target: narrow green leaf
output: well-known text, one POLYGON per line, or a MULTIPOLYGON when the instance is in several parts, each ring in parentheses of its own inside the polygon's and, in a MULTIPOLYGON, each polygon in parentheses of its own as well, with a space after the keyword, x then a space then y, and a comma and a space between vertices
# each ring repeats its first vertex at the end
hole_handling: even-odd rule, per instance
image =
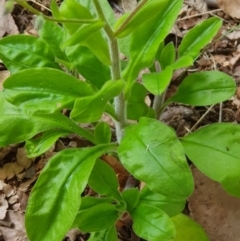
POLYGON ((4 83, 4 97, 8 101, 13 104, 29 111, 43 110, 46 111, 51 112, 65 108, 71 109, 76 98, 83 96, 90 95, 94 93, 90 85, 83 81, 81 81, 61 71, 55 69, 47 68, 35 68, 18 72, 6 79, 4 83))
POLYGON ((56 141, 61 137, 70 134, 70 132, 63 130, 47 130, 49 131, 45 131, 40 137, 32 139, 26 141, 25 146, 25 148, 27 152, 28 157, 30 157, 30 158, 39 156, 44 153, 53 146, 56 141))
POLYGON ((171 219, 173 222, 175 226, 176 230, 176 237, 172 240, 175 241, 210 241, 205 232, 203 228, 196 222, 190 218, 183 214, 179 214, 171 219))
POLYGON ((175 48, 172 42, 169 42, 162 50, 161 54, 159 59, 158 59, 162 70, 163 70, 168 66, 173 64, 175 60, 176 56, 175 48))
POLYGON ((57 69, 61 69, 59 65, 55 61, 55 56, 53 51, 47 43, 41 39, 33 36, 25 35, 11 35, 13 36, 8 36, 0 40, 0 57, 8 69, 12 74, 24 69, 39 67, 48 67, 57 69))
POLYGON ((52 14, 54 17, 55 18, 61 18, 60 12, 59 11, 58 6, 56 2, 56 0, 51 0, 50 8, 52 12, 52 14))
POLYGON ((184 208, 186 203, 186 199, 178 199, 170 198, 158 193, 153 192, 146 186, 141 190, 140 195, 139 202, 149 204, 147 205, 153 206, 164 211, 166 213, 171 217, 176 215, 182 212, 184 208))
POLYGON ((240 150, 239 146, 240 142, 240 126, 235 124, 227 123, 218 123, 209 125, 200 129, 195 132, 188 135, 181 140, 187 155, 192 162, 197 166, 197 168, 207 176, 216 181, 220 182, 224 189, 231 194, 235 196, 240 197, 240 184, 239 180, 240 166, 240 150))
POLYGON ((182 6, 183 0, 174 0, 170 1, 164 0, 166 1, 161 1, 162 3, 161 11, 154 17, 140 26, 137 30, 132 33, 130 45, 130 58, 129 63, 123 74, 123 78, 127 81, 125 88, 126 97, 129 98, 131 87, 138 75, 140 70, 147 67, 150 67, 153 63, 155 56, 160 44, 164 39, 167 35, 171 29, 175 21, 182 6))
POLYGON ((96 86, 99 90, 103 85, 104 83, 111 79, 111 77, 110 68, 102 63, 98 58, 93 55, 93 53, 86 47, 77 45, 72 47, 66 48, 66 54, 71 62, 76 68, 83 77, 94 86, 96 86))
POLYGON ((93 95, 88 97, 78 98, 75 102, 73 109, 70 114, 71 118, 81 123, 86 123, 98 121, 101 117, 105 109, 107 102, 109 101, 119 94, 122 90, 124 86, 124 82, 121 80, 115 81, 109 80, 111 81, 106 82, 102 88, 98 92, 93 95))
POLYGON ((187 55, 186 56, 180 57, 176 62, 171 65, 171 68, 174 70, 179 69, 190 66, 192 65, 194 61, 192 57, 187 55))
POLYGON ((71 227, 81 203, 81 194, 84 190, 96 159, 109 149, 110 145, 98 145, 100 146, 82 149, 68 149, 60 152, 51 158, 40 175, 31 193, 26 211, 25 222, 28 238, 35 241, 50 241, 48 240, 60 241, 71 227))
POLYGON ((142 77, 143 83, 147 90, 155 95, 160 95, 165 91, 169 84, 171 80, 173 71, 171 67, 167 67, 162 71, 158 73, 156 73, 144 74, 142 77))
POLYGON ((146 94, 147 96, 147 91, 145 87, 142 84, 138 83, 134 83, 132 87, 130 98, 128 99, 127 106, 127 113, 128 119, 135 120, 139 120, 140 117, 145 116, 146 116, 149 110, 149 108, 145 102, 146 94))
POLYGON ((138 189, 136 188, 129 188, 131 189, 127 189, 122 192, 122 196, 124 201, 126 202, 127 206, 127 211, 129 212, 136 207, 139 201, 140 193, 138 189))
POLYGON ((116 198, 118 200, 122 200, 122 198, 118 190, 119 184, 118 185, 118 180, 114 171, 108 164, 101 160, 96 160, 95 164, 89 179, 89 186, 96 192, 102 195, 103 195, 116 198))
POLYGON ((94 132, 95 139, 97 144, 101 144, 110 143, 111 141, 111 137, 112 135, 110 126, 105 122, 99 122, 96 126, 94 132))
POLYGON ((185 78, 178 88, 177 93, 170 98, 167 102, 178 102, 191 105, 198 106, 210 105, 215 104, 228 99, 233 96, 236 90, 236 86, 235 82, 232 77, 222 72, 218 71, 204 71, 202 72, 197 72, 190 75, 185 78))
POLYGON ((178 54, 179 52, 179 57, 190 55, 194 59, 198 56, 201 49, 212 40, 212 38, 216 35, 222 24, 222 22, 220 18, 216 17, 212 17, 202 22, 198 25, 191 29, 184 37, 179 47, 178 54))
POLYGON ((125 129, 126 133, 121 142, 118 151, 120 159, 126 169, 138 179, 145 182, 151 190, 171 198, 180 199, 184 199, 192 193, 193 187, 193 180, 191 172, 186 160, 183 148, 175 133, 171 128, 156 120, 147 118, 141 118, 138 124, 125 129))
POLYGON ((131 215, 133 219, 133 229, 136 234, 142 238, 153 241, 168 241, 172 240, 175 236, 176 231, 173 223, 167 214, 166 214, 161 210, 154 207, 148 205, 144 203, 140 203, 137 207, 130 212, 131 215))

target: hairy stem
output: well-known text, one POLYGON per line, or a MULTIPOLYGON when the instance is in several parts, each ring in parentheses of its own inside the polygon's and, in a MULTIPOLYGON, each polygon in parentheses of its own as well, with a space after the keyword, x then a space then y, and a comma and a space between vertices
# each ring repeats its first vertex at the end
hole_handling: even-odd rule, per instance
MULTIPOLYGON (((105 27, 104 28, 106 34, 108 38, 110 52, 111 62, 111 76, 113 80, 117 80, 121 79, 121 73, 120 64, 119 51, 117 39, 114 36, 114 34, 111 28, 106 19, 98 0, 93 0, 96 9, 98 13, 100 19, 106 23, 105 27)), ((117 141, 120 143, 121 140, 124 135, 124 127, 126 124, 126 105, 123 94, 122 92, 120 95, 114 98, 115 111, 117 119, 115 122, 117 141)))
POLYGON ((13 0, 17 3, 23 7, 28 10, 32 13, 38 16, 41 16, 46 20, 54 22, 63 23, 76 23, 89 24, 99 22, 99 20, 95 19, 58 19, 47 16, 43 14, 39 11, 34 8, 25 1, 21 0, 13 0))

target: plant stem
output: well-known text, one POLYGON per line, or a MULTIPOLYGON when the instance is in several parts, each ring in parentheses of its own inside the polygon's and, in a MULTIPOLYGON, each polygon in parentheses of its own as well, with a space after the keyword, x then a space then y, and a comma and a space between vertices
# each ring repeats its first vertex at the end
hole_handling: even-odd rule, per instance
POLYGON ((85 24, 89 24, 99 22, 99 20, 95 19, 58 19, 47 16, 43 14, 39 11, 34 8, 25 1, 21 0, 13 0, 17 3, 23 7, 28 10, 32 13, 38 16, 41 16, 46 20, 54 22, 63 23, 73 23, 80 24, 78 23, 85 24))
MULTIPOLYGON (((111 76, 113 80, 117 80, 121 79, 121 73, 120 64, 119 51, 117 39, 114 37, 114 33, 111 28, 106 19, 98 0, 93 0, 96 9, 100 19, 106 23, 105 27, 104 28, 106 34, 108 38, 110 52, 111 62, 111 76)), ((124 127, 126 124, 126 104, 124 98, 123 91, 120 95, 114 98, 115 112, 118 120, 116 121, 115 119, 116 135, 119 144, 124 135, 124 127)))
POLYGON ((114 33, 114 36, 118 35, 127 25, 130 21, 135 15, 148 1, 149 0, 142 0, 137 6, 130 14, 122 24, 118 27, 114 33))

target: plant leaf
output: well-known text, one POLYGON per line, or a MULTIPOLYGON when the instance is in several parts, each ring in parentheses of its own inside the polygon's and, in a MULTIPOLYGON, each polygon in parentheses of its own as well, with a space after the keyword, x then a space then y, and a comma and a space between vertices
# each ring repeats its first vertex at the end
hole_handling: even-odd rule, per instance
POLYGON ((130 212, 131 215, 133 219, 133 229, 136 234, 142 238, 153 241, 166 240, 166 241, 171 240, 174 238, 176 232, 175 231, 174 225, 170 218, 161 210, 154 207, 148 205, 144 203, 140 203, 137 207, 130 212))
POLYGON ((61 69, 59 65, 55 61, 55 56, 53 51, 47 43, 41 39, 37 38, 33 36, 25 35, 11 35, 13 36, 8 36, 0 40, 0 57, 8 69, 12 74, 24 69, 39 67, 48 67, 57 69, 61 69))
POLYGON ((123 190, 122 195, 124 201, 126 202, 127 206, 127 211, 129 212, 136 207, 139 201, 140 192, 139 191, 137 188, 131 188, 129 189, 123 190))
POLYGON ((171 65, 171 68, 174 70, 179 69, 190 66, 192 65, 194 61, 192 57, 187 55, 187 56, 180 57, 176 62, 171 65))
POLYGON ((118 185, 118 180, 115 173, 111 167, 108 164, 101 160, 96 160, 95 164, 89 179, 89 186, 96 192, 102 195, 116 198, 116 199, 121 201, 123 199, 122 198, 118 190, 119 184, 118 185))
POLYGON ((100 90, 92 96, 80 98, 76 99, 73 109, 70 114, 71 118, 81 123, 88 123, 97 121, 100 119, 108 101, 109 101, 119 94, 122 90, 124 86, 124 81, 120 80, 115 81, 111 80, 107 82, 106 82, 100 90))
POLYGON ((186 77, 180 85, 179 85, 177 93, 168 99, 167 103, 172 102, 178 102, 191 105, 198 106, 210 105, 215 104, 228 99, 233 96, 236 90, 236 86, 234 80, 228 75, 222 72, 218 71, 204 71, 202 72, 197 72, 190 75, 186 77))
POLYGON ((167 35, 171 29, 175 21, 182 6, 182 0, 175 0, 169 1, 161 1, 162 3, 161 11, 154 17, 140 26, 137 30, 132 33, 130 45, 130 60, 128 65, 126 69, 124 70, 123 77, 127 82, 125 88, 126 97, 129 98, 130 91, 133 84, 138 75, 140 70, 147 67, 150 67, 153 63, 155 56, 160 44, 164 39, 167 35))
POLYGON ((116 241, 118 240, 117 235, 116 228, 114 224, 113 226, 112 226, 105 230, 103 230, 99 232, 91 233, 88 241, 103 241, 107 240, 116 241))
POLYGON ((30 158, 39 156, 45 152, 52 147, 57 140, 61 137, 70 134, 70 132, 64 130, 60 130, 56 129, 58 130, 49 130, 44 132, 39 138, 27 140, 25 144, 25 148, 27 152, 27 156, 30 158))
POLYGON ((168 67, 161 71, 162 72, 156 73, 144 74, 142 77, 143 83, 147 90, 155 95, 160 95, 165 91, 169 84, 171 80, 172 76, 172 72, 173 72, 171 67, 168 67))
POLYGON ((35 185, 32 190, 28 203, 25 219, 25 223, 28 237, 30 240, 41 241, 47 241, 52 240, 57 241, 61 241, 64 236, 71 226, 74 220, 81 203, 81 194, 84 190, 96 159, 97 158, 110 149, 110 145, 98 145, 100 146, 82 149, 67 149, 60 152, 51 158, 40 175, 35 185))
POLYGON ((227 123, 217 123, 202 128, 193 133, 192 133, 185 137, 181 140, 187 155, 192 162, 196 165, 199 170, 207 176, 216 181, 220 182, 224 189, 232 195, 240 197, 240 185, 239 181, 240 165, 239 158, 240 160, 240 151, 239 147, 240 139, 240 126, 235 124, 227 123))
POLYGON ((193 189, 193 178, 185 157, 183 148, 175 133, 172 129, 156 120, 142 117, 137 125, 134 125, 126 129, 126 133, 121 142, 118 151, 120 160, 128 171, 138 179, 145 182, 151 190, 171 198, 182 199, 190 195, 193 189))
POLYGON ((173 64, 175 60, 176 57, 175 48, 172 42, 170 42, 162 49, 161 54, 159 59, 158 59, 162 70, 163 70, 168 66, 173 64))
POLYGON ((69 108, 71 109, 76 98, 83 96, 90 95, 94 93, 91 86, 85 82, 77 79, 61 71, 55 69, 47 68, 35 68, 21 71, 12 75, 4 81, 4 97, 7 101, 28 111, 45 110, 43 111, 53 112, 57 110, 61 110, 64 108, 69 108))
POLYGON ((222 22, 220 18, 216 17, 212 17, 202 22, 198 25, 191 29, 184 37, 179 47, 178 54, 179 52, 179 57, 190 55, 194 59, 198 56, 201 49, 212 40, 212 38, 216 35, 222 24, 222 22))
POLYGON ((198 223, 191 219, 187 216, 183 214, 178 214, 178 215, 170 219, 173 221, 176 229, 176 237, 172 240, 175 241, 210 241, 206 234, 204 230, 198 223))
POLYGON ((110 143, 111 141, 111 137, 112 135, 110 126, 105 122, 99 122, 96 126, 94 132, 95 139, 97 144, 103 144, 110 143))
POLYGON ((158 193, 153 192, 146 186, 141 190, 140 195, 139 202, 149 204, 147 205, 153 206, 164 211, 166 213, 171 217, 176 215, 182 212, 184 208, 186 203, 186 199, 178 199, 170 198, 158 193))

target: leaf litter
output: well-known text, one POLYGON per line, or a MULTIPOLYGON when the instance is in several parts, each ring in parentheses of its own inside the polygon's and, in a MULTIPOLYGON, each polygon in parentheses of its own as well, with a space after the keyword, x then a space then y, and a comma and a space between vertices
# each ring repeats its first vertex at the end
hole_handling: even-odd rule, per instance
MULTIPOLYGON (((196 24, 211 16, 216 15, 224 20, 223 26, 214 40, 202 53, 198 58, 191 69, 176 71, 167 93, 167 98, 175 93, 184 76, 191 72, 217 69, 233 76, 238 84, 240 84, 240 44, 239 40, 240 30, 236 18, 240 18, 239 5, 239 0, 230 1, 218 0, 187 0, 184 4, 176 24, 167 38, 167 42, 173 41, 177 47, 182 37, 196 24)), ((34 160, 27 157, 22 145, 12 145, 0 149, 0 161, 1 165, 0 172, 0 239, 7 241, 27 241, 24 225, 24 214, 30 190, 37 178, 39 173, 45 165, 50 157, 62 149, 88 145, 74 136, 60 139, 48 152, 34 160)), ((231 197, 212 181, 207 180, 193 168, 196 185, 196 189, 193 195, 188 199, 188 209, 189 215, 201 224, 206 230, 212 241, 239 241, 238 215, 234 211, 239 209, 240 201, 231 197)), ((180 136, 184 136, 192 126, 198 123, 198 126, 218 122, 220 110, 222 114, 222 121, 240 123, 240 91, 238 87, 236 96, 224 103, 222 107, 216 105, 211 109, 201 122, 197 121, 208 111, 209 107, 193 108, 182 105, 172 105, 161 115, 161 120, 174 128, 180 136)), ((20 33, 38 35, 34 27, 34 17, 27 11, 15 6, 14 14, 3 15, 3 7, 5 0, 0 0, 0 38, 6 35, 16 34, 20 33)), ((135 181, 113 157, 105 156, 102 158, 114 169, 119 181, 121 190, 128 186, 132 187, 138 185, 135 181)), ((125 11, 131 11, 137 4, 137 0, 109 0, 118 17, 125 11)), ((119 237, 121 241, 137 240, 131 232, 128 227, 123 224, 118 224, 119 237)), ((77 230, 71 230, 64 240, 70 241, 87 240, 87 236, 82 234, 77 230)), ((32 1, 34 7, 48 14, 49 0, 42 1, 32 1)), ((4 80, 10 75, 0 60, 0 89, 4 80)), ((103 121, 110 122, 107 118, 103 116, 103 121)), ((92 190, 86 190, 86 194, 91 194, 92 190)))

